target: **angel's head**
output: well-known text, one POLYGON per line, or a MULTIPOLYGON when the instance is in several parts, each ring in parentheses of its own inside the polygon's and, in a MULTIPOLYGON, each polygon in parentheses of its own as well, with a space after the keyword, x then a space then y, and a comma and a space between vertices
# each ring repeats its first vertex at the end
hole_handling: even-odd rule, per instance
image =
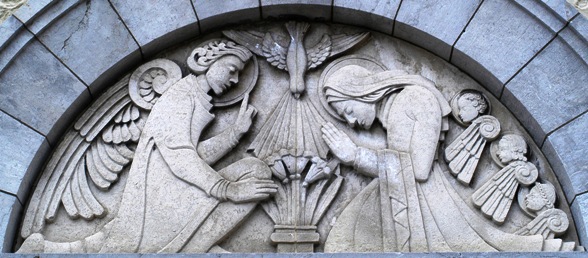
POLYGON ((461 95, 458 99, 459 116, 464 122, 468 123, 476 119, 480 115, 484 114, 487 110, 488 106, 484 97, 480 94, 472 92, 468 92, 461 95))
POLYGON ((554 208, 554 205, 556 198, 555 190, 552 184, 547 183, 543 184, 537 182, 535 185, 525 197, 525 206, 530 210, 536 212, 548 209, 554 208))
POLYGON ((244 67, 246 62, 251 58, 252 54, 248 49, 231 41, 225 40, 215 40, 193 50, 187 61, 189 67, 191 71, 198 75, 204 75, 211 89, 216 95, 220 95, 232 86, 238 83, 239 79, 239 73, 244 67))
POLYGON ((500 139, 498 143, 498 150, 496 153, 501 162, 506 164, 513 161, 525 161, 527 160, 525 156, 527 152, 527 145, 523 137, 519 135, 513 134, 507 134, 500 139))

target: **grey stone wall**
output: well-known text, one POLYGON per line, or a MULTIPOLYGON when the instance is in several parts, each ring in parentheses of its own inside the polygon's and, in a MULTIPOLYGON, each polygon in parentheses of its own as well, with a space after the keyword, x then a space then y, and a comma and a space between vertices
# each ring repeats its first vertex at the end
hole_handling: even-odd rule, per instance
POLYGON ((154 1, 134 0, 95 0, 91 1, 69 0, 30 1, 0 26, 0 165, 0 239, 2 252, 11 252, 23 209, 40 168, 64 131, 82 110, 118 77, 165 48, 223 26, 262 20, 301 17, 311 20, 340 23, 364 27, 406 40, 439 56, 467 73, 494 94, 520 120, 551 163, 565 192, 583 246, 588 246, 588 129, 588 21, 564 1, 531 0, 423 1, 384 0, 376 1, 336 0, 332 1, 276 0, 247 1, 181 0, 154 1))

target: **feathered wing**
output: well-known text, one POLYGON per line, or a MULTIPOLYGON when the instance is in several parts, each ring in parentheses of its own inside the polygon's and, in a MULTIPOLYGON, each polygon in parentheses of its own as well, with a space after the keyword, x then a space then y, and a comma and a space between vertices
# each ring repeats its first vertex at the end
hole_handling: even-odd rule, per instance
POLYGON ((535 182, 538 176, 538 169, 531 163, 523 161, 514 161, 502 169, 498 172, 472 195, 472 199, 475 205, 480 208, 485 215, 492 217, 493 221, 499 223, 503 223, 512 205, 513 200, 519 185, 529 185, 535 182))
POLYGON ((307 66, 309 70, 317 67, 323 63, 326 59, 337 55, 342 53, 362 43, 369 38, 369 32, 363 32, 350 35, 345 34, 331 35, 324 35, 321 39, 316 45, 312 47, 307 49, 307 58, 308 62, 307 66))
POLYGON ((68 132, 50 159, 41 176, 30 203, 22 226, 21 235, 25 238, 34 233, 41 233, 47 221, 52 222, 62 204, 70 218, 82 218, 89 220, 106 215, 107 211, 91 190, 91 184, 103 191, 108 191, 109 187, 118 180, 120 174, 132 161, 136 144, 139 139, 150 108, 162 91, 181 78, 181 69, 171 61, 160 59, 142 65, 131 75, 125 77, 98 98, 74 125, 73 129, 68 132))
POLYGON ((265 57, 270 64, 282 70, 287 70, 286 63, 287 47, 288 47, 287 43, 283 42, 282 38, 275 34, 267 32, 265 33, 254 31, 242 31, 228 30, 223 32, 224 35, 237 43, 246 47, 257 55, 265 57))
POLYGON ((445 156, 451 173, 462 183, 469 184, 477 167, 481 154, 486 145, 487 142, 496 138, 500 132, 500 124, 498 120, 491 116, 481 116, 472 122, 470 126, 455 140, 445 149, 445 156))
POLYGON ((263 38, 262 47, 262 56, 266 57, 267 61, 272 65, 280 69, 287 71, 286 59, 287 53, 287 46, 282 46, 274 39, 270 33, 266 33, 263 38))
POLYGON ((517 189, 519 185, 515 177, 515 164, 510 164, 498 172, 472 195, 472 198, 475 205, 480 208, 485 215, 492 217, 493 221, 499 223, 503 223, 510 208, 517 189))

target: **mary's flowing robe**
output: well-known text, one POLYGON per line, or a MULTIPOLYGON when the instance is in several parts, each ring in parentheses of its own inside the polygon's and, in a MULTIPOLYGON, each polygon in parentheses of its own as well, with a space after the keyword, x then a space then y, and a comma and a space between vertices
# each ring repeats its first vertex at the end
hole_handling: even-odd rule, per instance
POLYGON ((381 101, 378 113, 378 117, 387 131, 387 149, 375 150, 359 147, 354 166, 356 170, 377 177, 355 197, 338 218, 327 239, 325 248, 325 252, 383 252, 504 251, 542 251, 543 241, 541 236, 520 236, 503 232, 495 228, 467 205, 448 182, 434 155, 429 155, 430 148, 436 151, 438 143, 443 131, 447 129, 448 104, 434 88, 412 85, 399 92, 395 92, 381 101))

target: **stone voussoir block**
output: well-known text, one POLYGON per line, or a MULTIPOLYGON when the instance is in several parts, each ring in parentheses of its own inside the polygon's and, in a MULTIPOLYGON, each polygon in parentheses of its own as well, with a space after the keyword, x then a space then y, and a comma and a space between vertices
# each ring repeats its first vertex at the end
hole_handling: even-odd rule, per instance
POLYGON ((332 1, 330 0, 319 0, 315 1, 309 0, 261 0, 262 19, 270 18, 274 19, 276 18, 280 19, 287 18, 302 17, 308 19, 320 21, 331 21, 332 1))
POLYGON ((141 60, 139 47, 108 1, 86 1, 81 3, 54 22, 45 30, 37 36, 45 45, 87 85, 89 85, 92 93, 98 93, 103 86, 120 76, 119 72, 121 67, 130 67, 141 60))
POLYGON ((333 22, 342 23, 370 28, 388 35, 392 33, 393 27, 394 19, 401 1, 397 0, 387 1, 360 1, 338 0, 333 1, 333 22))
POLYGON ((585 130, 588 128, 588 113, 585 114, 549 135, 543 147, 543 151, 551 164, 562 185, 567 198, 571 202, 576 195, 588 191, 588 142, 585 140, 588 139, 588 131, 585 130))
POLYGON ((20 217, 22 210, 22 206, 15 196, 0 192, 0 238, 3 242, 3 244, 0 248, 0 253, 12 252, 13 245, 18 228, 20 217))
POLYGON ((261 15, 258 0, 228 1, 200 0, 192 0, 197 15, 200 23, 200 27, 203 33, 211 30, 231 23, 238 24, 261 20, 261 15))
POLYGON ((7 66, 21 50, 34 36, 25 28, 21 22, 17 20, 13 15, 5 21, 0 25, 0 72, 4 70, 7 66))
POLYGON ((448 60, 451 54, 451 48, 465 27, 479 5, 482 1, 465 1, 454 0, 450 1, 407 1, 403 2, 398 12, 396 19, 394 31, 394 36, 403 39, 420 46, 448 60))
POLYGON ((455 65, 466 72, 477 80, 496 96, 500 96, 504 84, 553 38, 555 34, 543 23, 536 19, 524 8, 511 1, 485 0, 455 45, 451 61, 455 65))
POLYGON ((118 0, 110 1, 130 31, 141 47, 142 52, 146 57, 151 56, 159 50, 164 49, 177 43, 199 35, 198 22, 190 1, 189 0, 175 1, 161 1, 151 2, 148 4, 141 0, 124 1, 118 0))
POLYGON ((50 143, 55 143, 63 131, 75 117, 76 112, 88 102, 90 98, 87 88, 43 46, 35 40, 25 47, 21 52, 0 75, 0 109, 45 135, 50 143))
POLYGON ((28 190, 32 187, 32 183, 35 179, 36 172, 40 170, 41 162, 48 153, 50 148, 44 136, 41 135, 12 118, 3 112, 0 112, 0 141, 4 144, 0 151, 0 178, 3 178, 0 182, 0 190, 13 194, 18 196, 19 200, 24 201, 28 196, 28 190))
POLYGON ((588 220, 588 193, 576 196, 576 197, 571 207, 572 212, 577 229, 580 241, 584 247, 588 245, 588 229, 585 224, 588 220))
MULTIPOLYGON (((588 79, 588 66, 584 60, 577 55, 575 50, 568 43, 572 40, 565 37, 558 37, 553 41, 515 77, 506 85, 501 101, 510 108, 520 121, 526 124, 536 143, 541 145, 546 135, 560 126, 588 109, 588 93, 585 86, 588 79)), ((583 47, 588 47, 585 41, 583 47)))

